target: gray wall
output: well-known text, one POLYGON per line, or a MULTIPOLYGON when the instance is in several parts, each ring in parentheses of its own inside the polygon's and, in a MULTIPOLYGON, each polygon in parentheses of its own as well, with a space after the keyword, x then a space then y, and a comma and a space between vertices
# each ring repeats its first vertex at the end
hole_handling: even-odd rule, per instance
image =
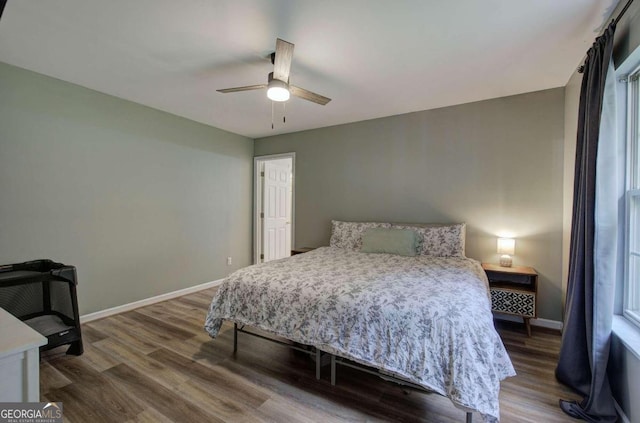
POLYGON ((96 311, 221 278, 234 269, 250 264, 252 163, 253 140, 24 70, 0 63, 0 263, 4 264, 39 258, 49 258, 77 266, 79 279, 79 305, 82 314, 96 311), (226 266, 226 256, 233 256, 234 266, 226 266))
POLYGON ((640 405, 638 400, 640 396, 640 358, 631 351, 617 336, 613 336, 610 354, 608 369, 609 380, 614 397, 630 422, 640 422, 640 405))
POLYGON ((506 230, 517 238, 514 264, 533 266, 540 274, 539 317, 556 320, 561 318, 562 225, 563 191, 564 90, 560 88, 510 97, 259 139, 255 143, 256 156, 296 151, 295 233, 297 247, 326 245, 329 239, 331 219, 409 222, 467 222, 467 255, 483 261, 497 262, 496 236, 506 230))

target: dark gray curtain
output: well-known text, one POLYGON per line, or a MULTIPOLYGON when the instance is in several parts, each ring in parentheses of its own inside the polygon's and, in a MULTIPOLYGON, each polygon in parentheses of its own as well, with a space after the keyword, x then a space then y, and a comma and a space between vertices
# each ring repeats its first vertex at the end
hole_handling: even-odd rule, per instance
MULTIPOLYGON (((571 237, 569 272, 563 334, 559 360, 556 372, 557 379, 585 397, 580 403, 561 400, 560 405, 563 411, 573 417, 592 422, 615 422, 617 418, 606 372, 608 359, 610 328, 606 328, 607 313, 613 312, 607 303, 600 309, 601 293, 595 277, 594 262, 594 241, 596 237, 596 171, 605 85, 611 60, 615 27, 613 22, 588 51, 584 67, 579 109, 575 171, 573 214, 571 237)), ((612 297, 613 293, 607 293, 605 303, 612 297)))
POLYGON ((0 0, 0 19, 1 19, 4 9, 6 5, 6 1, 8 0, 0 0))

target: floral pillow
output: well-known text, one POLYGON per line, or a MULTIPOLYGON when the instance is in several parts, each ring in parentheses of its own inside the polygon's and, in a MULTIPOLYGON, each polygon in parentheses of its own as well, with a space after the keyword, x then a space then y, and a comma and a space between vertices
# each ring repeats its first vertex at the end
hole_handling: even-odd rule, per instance
POLYGON ((391 223, 363 222, 348 222, 332 220, 332 230, 330 242, 330 246, 355 251, 360 251, 362 244, 362 236, 367 229, 374 228, 391 228, 391 223))
POLYGON ((465 247, 466 227, 465 223, 458 224, 437 226, 417 226, 397 224, 392 225, 394 228, 414 230, 418 235, 421 241, 418 251, 418 255, 434 256, 439 257, 465 257, 465 247))

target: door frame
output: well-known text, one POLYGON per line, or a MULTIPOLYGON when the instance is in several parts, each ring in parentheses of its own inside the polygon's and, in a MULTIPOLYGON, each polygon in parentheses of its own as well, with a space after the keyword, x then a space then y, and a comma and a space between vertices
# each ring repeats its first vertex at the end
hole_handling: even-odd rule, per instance
POLYGON ((290 158, 292 162, 292 166, 291 170, 292 174, 291 181, 292 186, 291 209, 291 246, 295 249, 295 152, 258 156, 254 156, 254 178, 253 191, 254 195, 253 208, 253 264, 261 263, 259 257, 261 248, 260 248, 262 224, 259 211, 262 205, 262 184, 260 178, 260 164, 267 161, 277 160, 290 158))

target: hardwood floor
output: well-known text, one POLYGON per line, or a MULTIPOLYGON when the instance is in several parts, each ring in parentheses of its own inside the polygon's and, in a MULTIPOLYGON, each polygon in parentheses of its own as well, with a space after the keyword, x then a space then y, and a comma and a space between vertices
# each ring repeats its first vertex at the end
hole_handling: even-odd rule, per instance
MULTIPOLYGON (((232 326, 226 323, 219 337, 213 340, 202 330, 203 322, 214 288, 82 325, 85 349, 83 356, 65 356, 65 346, 45 353, 40 365, 42 401, 63 401, 65 422, 393 422, 463 422, 466 414, 444 397, 412 391, 405 393, 399 386, 348 368, 339 368, 337 386, 330 386, 328 367, 323 368, 322 380, 316 381, 314 364, 306 354, 246 335, 239 334, 239 351, 235 357, 232 353, 232 326)), ((577 399, 569 390, 555 381, 554 372, 560 341, 560 335, 533 329, 533 337, 527 338, 522 325, 500 326, 499 330, 519 375, 502 383, 500 402, 502 422, 569 422, 574 420, 564 415, 557 406, 558 398, 577 399)), ((474 412, 474 422, 481 422, 480 416, 474 412)))

